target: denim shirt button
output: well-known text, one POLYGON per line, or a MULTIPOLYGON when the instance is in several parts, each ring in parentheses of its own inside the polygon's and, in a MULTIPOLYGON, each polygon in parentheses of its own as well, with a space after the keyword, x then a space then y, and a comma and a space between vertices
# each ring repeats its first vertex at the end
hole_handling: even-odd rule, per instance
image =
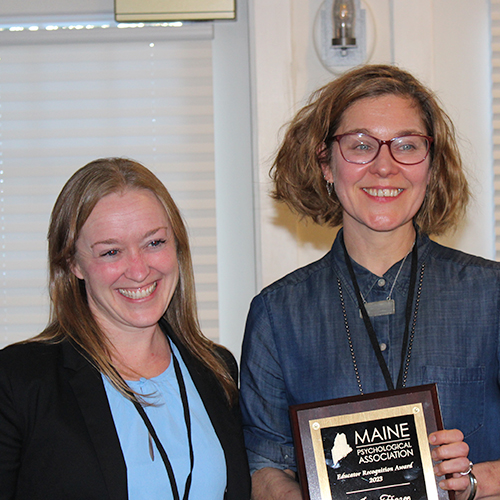
POLYGON ((380 349, 381 351, 385 351, 387 348, 387 344, 385 343, 380 343, 380 349))
POLYGON ((380 278, 377 283, 379 287, 383 287, 386 283, 386 280, 384 278, 380 278))

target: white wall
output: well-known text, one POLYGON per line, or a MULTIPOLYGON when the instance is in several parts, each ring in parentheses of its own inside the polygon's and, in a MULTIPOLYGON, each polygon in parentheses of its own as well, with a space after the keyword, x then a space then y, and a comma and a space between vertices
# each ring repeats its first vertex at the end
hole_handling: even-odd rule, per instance
MULTIPOLYGON (((483 0, 366 0, 374 15, 377 37, 372 63, 395 63, 411 71, 436 92, 457 128, 475 199, 470 207, 468 219, 459 230, 441 241, 466 251, 490 258, 494 256, 493 190, 491 133, 489 19, 489 1, 483 0)), ((254 67, 255 145, 257 164, 256 190, 259 194, 258 219, 260 223, 260 262, 259 285, 264 286, 290 271, 323 255, 329 248, 334 237, 333 231, 299 222, 285 207, 276 205, 268 196, 270 159, 279 142, 279 129, 305 101, 310 92, 334 77, 323 68, 314 51, 312 33, 315 15, 321 4, 319 0, 250 0, 252 44, 254 67)))

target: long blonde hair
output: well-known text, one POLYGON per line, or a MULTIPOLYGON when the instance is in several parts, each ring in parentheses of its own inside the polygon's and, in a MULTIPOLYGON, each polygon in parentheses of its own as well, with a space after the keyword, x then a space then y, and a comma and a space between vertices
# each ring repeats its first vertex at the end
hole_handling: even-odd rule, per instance
POLYGON ((45 330, 32 340, 54 342, 70 339, 80 347, 84 354, 99 371, 108 377, 113 385, 128 399, 133 399, 129 387, 118 374, 111 361, 111 345, 93 317, 87 301, 85 283, 77 278, 71 270, 75 261, 76 245, 81 229, 99 200, 112 193, 120 193, 127 189, 144 189, 153 193, 164 206, 174 234, 179 268, 179 281, 164 316, 183 345, 206 367, 211 370, 219 381, 230 403, 235 401, 237 389, 228 368, 216 351, 215 344, 202 334, 198 321, 193 270, 187 232, 179 210, 165 187, 153 173, 135 161, 119 158, 102 158, 94 161, 79 169, 68 181, 61 191, 53 209, 48 233, 50 280, 51 315, 49 324, 45 330))

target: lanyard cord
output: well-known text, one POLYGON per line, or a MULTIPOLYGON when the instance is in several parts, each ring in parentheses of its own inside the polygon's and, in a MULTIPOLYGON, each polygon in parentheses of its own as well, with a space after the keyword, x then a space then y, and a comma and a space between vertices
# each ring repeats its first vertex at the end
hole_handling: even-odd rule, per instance
MULTIPOLYGON (((194 455, 191 431, 191 421, 187 394, 183 376, 177 359, 171 348, 171 353, 176 376, 179 386, 180 393, 184 412, 184 416, 188 438, 190 458, 190 470, 186 479, 183 500, 188 500, 192 479, 192 473, 194 465, 194 455)), ((150 420, 141 404, 136 399, 133 403, 146 426, 155 443, 166 468, 173 494, 174 500, 180 500, 179 492, 170 460, 150 420)))
MULTIPOLYGON (((351 260, 347 251, 343 237, 341 239, 346 263, 356 295, 358 303, 371 344, 384 377, 388 390, 394 389, 394 384, 382 353, 372 324, 364 304, 353 268, 351 260)), ((405 328, 402 347, 400 368, 396 387, 400 389, 403 385, 403 378, 404 368, 409 338, 409 330, 415 287, 417 272, 417 264, 418 256, 416 242, 412 250, 412 254, 410 284, 408 292, 405 315, 405 328)))

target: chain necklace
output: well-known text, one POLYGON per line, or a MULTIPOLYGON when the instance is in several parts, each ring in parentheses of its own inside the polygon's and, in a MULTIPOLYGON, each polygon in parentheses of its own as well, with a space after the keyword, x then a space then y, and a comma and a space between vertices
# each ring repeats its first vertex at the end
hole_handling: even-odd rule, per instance
MULTIPOLYGON (((417 292, 410 335, 408 337, 408 332, 413 294, 412 289, 414 286, 416 270, 416 244, 412 252, 412 273, 408 295, 406 314, 407 318, 403 343, 402 356, 399 376, 398 377, 397 387, 405 387, 407 379, 408 372, 412 349, 422 287, 423 278, 425 267, 425 263, 422 264, 417 292)), ((374 350, 381 369, 384 375, 388 389, 394 388, 387 366, 383 357, 372 326, 367 313, 362 302, 354 273, 352 272, 351 277, 358 296, 358 302, 361 302, 360 307, 363 313, 363 318, 374 350)), ((339 278, 337 277, 340 298, 346 331, 353 364, 360 393, 363 394, 363 390, 356 358, 353 346, 345 305, 341 282, 339 278)), ((350 271, 353 269, 348 254, 343 244, 347 264, 350 271)))

